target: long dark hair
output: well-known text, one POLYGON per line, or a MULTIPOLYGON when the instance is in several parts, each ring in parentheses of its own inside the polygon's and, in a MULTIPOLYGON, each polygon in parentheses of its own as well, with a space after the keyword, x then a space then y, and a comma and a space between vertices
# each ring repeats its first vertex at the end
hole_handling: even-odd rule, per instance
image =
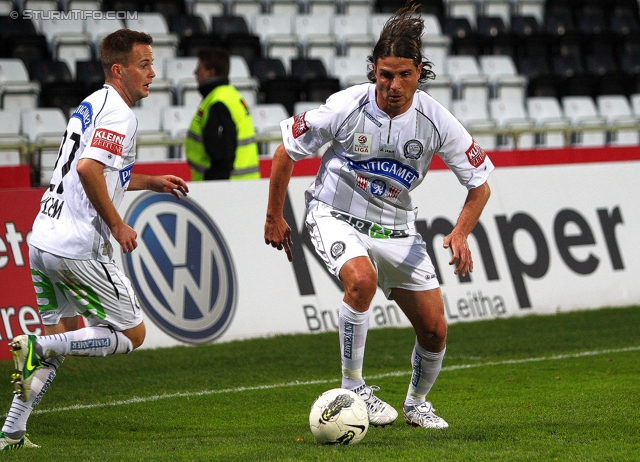
POLYGON ((408 58, 412 60, 417 68, 422 62, 423 66, 419 81, 423 84, 426 80, 435 78, 435 74, 431 69, 433 64, 422 55, 422 41, 421 37, 424 29, 424 22, 420 15, 416 13, 419 4, 409 0, 406 5, 397 11, 385 24, 371 55, 367 56, 368 68, 367 77, 372 82, 376 82, 373 66, 379 58, 392 57, 408 58))

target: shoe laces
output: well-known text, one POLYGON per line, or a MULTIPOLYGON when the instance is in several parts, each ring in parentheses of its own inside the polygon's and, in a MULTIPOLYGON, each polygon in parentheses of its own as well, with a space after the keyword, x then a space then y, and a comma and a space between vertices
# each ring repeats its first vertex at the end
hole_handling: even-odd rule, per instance
POLYGON ((368 407, 373 413, 383 410, 386 405, 385 403, 374 395, 374 391, 378 391, 380 388, 375 385, 368 386, 364 385, 355 391, 358 395, 362 397, 368 407))

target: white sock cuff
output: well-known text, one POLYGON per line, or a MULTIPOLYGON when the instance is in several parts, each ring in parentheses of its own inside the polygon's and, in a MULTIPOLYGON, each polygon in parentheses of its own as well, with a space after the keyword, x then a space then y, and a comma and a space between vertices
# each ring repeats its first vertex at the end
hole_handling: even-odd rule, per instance
POLYGON ((415 350, 418 355, 419 356, 424 359, 435 361, 443 359, 446 351, 446 344, 442 351, 435 353, 427 350, 420 346, 416 339, 415 346, 415 350))
POLYGON ((344 318, 351 323, 357 325, 365 323, 369 318, 369 310, 363 313, 360 312, 354 309, 345 302, 343 301, 339 312, 340 316, 344 318))

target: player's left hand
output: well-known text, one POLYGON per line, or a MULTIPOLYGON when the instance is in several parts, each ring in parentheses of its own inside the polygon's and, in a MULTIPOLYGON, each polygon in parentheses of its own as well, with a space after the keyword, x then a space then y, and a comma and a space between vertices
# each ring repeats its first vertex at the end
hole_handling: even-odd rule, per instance
POLYGON ((170 193, 178 199, 181 199, 180 192, 185 197, 189 191, 186 183, 182 178, 172 175, 162 175, 160 176, 153 176, 149 177, 148 189, 157 192, 161 192, 170 193))
POLYGON ((467 273, 473 271, 473 262, 471 252, 469 248, 467 238, 462 234, 453 232, 444 238, 443 248, 450 248, 452 252, 452 257, 448 265, 455 265, 454 274, 460 274, 464 277, 467 273))

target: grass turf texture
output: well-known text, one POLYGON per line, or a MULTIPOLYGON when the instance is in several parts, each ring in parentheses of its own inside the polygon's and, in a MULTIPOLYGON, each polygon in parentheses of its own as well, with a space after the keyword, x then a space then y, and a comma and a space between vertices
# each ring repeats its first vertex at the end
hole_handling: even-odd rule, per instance
MULTIPOLYGON (((412 428, 399 419, 392 427, 370 429, 364 440, 356 446, 338 447, 316 445, 307 425, 310 404, 323 391, 340 385, 337 333, 285 336, 214 345, 137 351, 129 355, 104 358, 67 358, 46 396, 29 421, 29 437, 43 448, 3 453, 5 460, 240 461, 267 460, 287 461, 480 460, 534 460, 619 461, 640 459, 640 366, 640 307, 633 307, 451 324, 444 368, 429 397, 451 428, 441 431, 412 428)), ((410 370, 409 358, 414 340, 412 329, 371 329, 368 340, 364 371, 369 383, 382 386, 378 396, 399 408, 406 392, 410 370)), ((11 400, 11 361, 1 361, 0 374, 7 377, 3 403, 5 413, 11 400)))

